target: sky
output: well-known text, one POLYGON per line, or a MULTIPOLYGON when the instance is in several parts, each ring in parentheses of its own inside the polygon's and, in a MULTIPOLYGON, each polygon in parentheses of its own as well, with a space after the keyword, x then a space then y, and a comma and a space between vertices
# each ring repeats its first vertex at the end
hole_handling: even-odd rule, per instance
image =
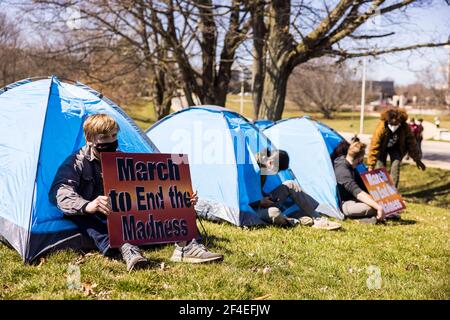
MULTIPOLYGON (((382 17, 376 21, 375 27, 367 25, 368 30, 383 32, 383 25, 388 25, 385 30, 394 31, 395 35, 379 41, 380 46, 396 46, 414 43, 435 42, 444 42, 450 38, 450 5, 444 0, 433 0, 429 7, 412 8, 408 9, 408 19, 405 24, 403 20, 401 25, 394 26, 382 17)), ((397 53, 386 55, 376 58, 367 58, 366 78, 372 80, 383 80, 387 79, 394 80, 396 85, 405 85, 413 83, 417 81, 419 72, 428 67, 437 72, 440 65, 448 66, 449 60, 450 48, 442 48, 423 49, 407 52, 397 53)), ((12 14, 15 6, 10 3, 22 2, 25 0, 0 0, 0 10, 5 10, 12 14)), ((361 65, 356 60, 351 63, 354 68, 361 68, 361 65)))
MULTIPOLYGON (((441 63, 447 66, 450 52, 450 48, 441 47, 430 49, 421 49, 414 52, 409 52, 390 54, 377 59, 371 58, 367 69, 367 77, 376 80, 382 80, 386 78, 393 79, 396 84, 403 85, 409 84, 416 81, 417 72, 429 66, 434 70, 438 71, 438 67, 441 63)), ((397 37, 393 35, 393 42, 401 42, 412 36, 418 43, 426 42, 431 39, 445 42, 450 36, 450 5, 448 5, 442 0, 436 0, 431 8, 422 9, 424 8, 411 9, 410 14, 410 18, 411 26, 409 26, 397 37)))

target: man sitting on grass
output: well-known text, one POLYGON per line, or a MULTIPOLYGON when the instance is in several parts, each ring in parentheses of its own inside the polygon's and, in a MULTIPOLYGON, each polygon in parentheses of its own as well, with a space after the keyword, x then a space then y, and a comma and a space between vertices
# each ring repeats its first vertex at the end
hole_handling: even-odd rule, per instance
POLYGON ((363 161, 367 144, 357 141, 351 144, 346 154, 335 159, 333 163, 341 202, 341 207, 342 211, 347 218, 356 219, 360 222, 374 224, 378 221, 382 221, 386 218, 382 207, 369 195, 363 182, 355 168, 363 161))
MULTIPOLYGON (((321 216, 316 210, 319 204, 312 197, 305 193, 295 181, 289 180, 284 182, 268 194, 266 194, 262 191, 264 198, 259 201, 249 204, 257 213, 262 220, 280 226, 293 226, 297 224, 305 225, 320 229, 333 230, 341 228, 341 224, 330 221, 326 218, 321 216), (289 196, 301 210, 294 213, 289 217, 285 216, 280 208, 289 196)), ((263 189, 268 174, 275 174, 279 171, 287 170, 289 167, 289 156, 287 152, 282 150, 276 150, 272 152, 266 151, 256 154, 257 163, 262 170, 261 177, 261 189, 263 189)))
MULTIPOLYGON (((96 114, 88 117, 85 121, 83 127, 86 140, 86 145, 65 160, 58 170, 55 177, 49 193, 49 200, 61 210, 65 216, 77 225, 82 234, 92 239, 98 250, 105 256, 112 256, 118 254, 117 250, 110 248, 107 224, 107 216, 112 212, 108 197, 104 195, 100 152, 115 152, 118 147, 117 135, 120 128, 115 120, 106 114, 96 114)), ((194 238, 187 246, 185 242, 176 244, 171 260, 178 262, 186 262, 199 263, 223 259, 223 255, 209 252, 203 245, 198 244, 194 238)), ((148 266, 148 261, 142 254, 139 248, 126 242, 119 250, 126 263, 128 271, 148 266)), ((198 198, 195 192, 190 199, 192 205, 196 205, 198 198)))

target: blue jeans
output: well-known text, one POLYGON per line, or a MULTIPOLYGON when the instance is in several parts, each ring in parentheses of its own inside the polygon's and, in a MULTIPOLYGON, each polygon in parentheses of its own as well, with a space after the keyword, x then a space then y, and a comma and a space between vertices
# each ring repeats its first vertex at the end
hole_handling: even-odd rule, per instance
POLYGON ((75 224, 76 224, 82 234, 92 239, 95 245, 102 254, 106 256, 111 256, 119 252, 115 249, 110 248, 109 243, 109 238, 106 217, 102 216, 99 214, 90 214, 88 215, 80 215, 66 216, 66 218, 70 220, 75 224))

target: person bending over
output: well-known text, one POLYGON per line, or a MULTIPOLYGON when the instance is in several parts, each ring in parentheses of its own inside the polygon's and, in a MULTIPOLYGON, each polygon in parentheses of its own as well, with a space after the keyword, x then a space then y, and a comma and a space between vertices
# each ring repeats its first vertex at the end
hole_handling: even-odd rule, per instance
POLYGON ((421 160, 421 155, 418 148, 416 140, 407 123, 407 114, 404 110, 392 108, 387 110, 380 115, 380 120, 372 137, 368 155, 367 163, 369 171, 376 168, 386 167, 388 155, 391 163, 391 168, 390 173, 396 188, 398 188, 400 177, 401 160, 408 154, 414 160, 418 168, 422 170, 427 169, 421 160))

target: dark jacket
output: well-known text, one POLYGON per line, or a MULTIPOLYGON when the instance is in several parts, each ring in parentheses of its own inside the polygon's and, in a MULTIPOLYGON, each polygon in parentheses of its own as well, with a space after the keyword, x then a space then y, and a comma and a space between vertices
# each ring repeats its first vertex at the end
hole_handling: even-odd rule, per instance
POLYGON ((351 200, 356 200, 357 195, 362 191, 367 191, 361 178, 359 174, 351 165, 346 159, 345 156, 340 156, 334 160, 333 164, 337 183, 339 195, 342 203, 343 202, 351 200))
POLYGON ((54 204, 66 215, 85 215, 84 209, 89 202, 104 194, 100 160, 99 162, 92 154, 92 149, 88 146, 84 146, 77 152, 67 158, 59 168, 56 174, 49 193, 49 201, 54 204))

